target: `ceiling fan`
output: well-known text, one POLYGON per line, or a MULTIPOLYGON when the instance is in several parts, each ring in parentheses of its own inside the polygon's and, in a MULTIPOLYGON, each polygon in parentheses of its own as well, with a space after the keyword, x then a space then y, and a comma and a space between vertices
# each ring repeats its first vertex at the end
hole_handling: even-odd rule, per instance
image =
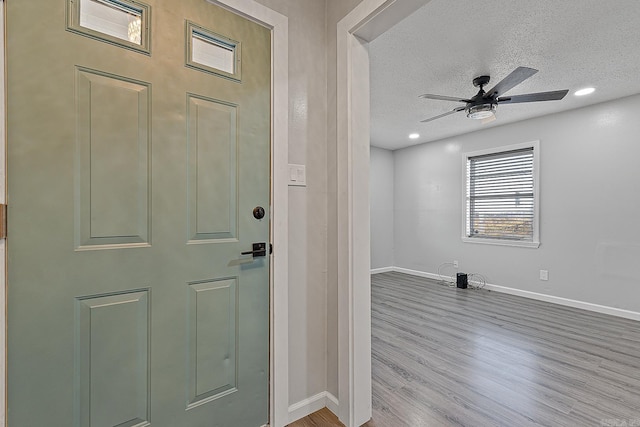
POLYGON ((432 121, 449 115, 457 112, 466 111, 468 117, 474 119, 488 119, 493 118, 498 105, 557 100, 563 99, 569 90, 563 90, 508 96, 501 96, 527 79, 533 76, 538 70, 526 67, 518 67, 506 77, 487 92, 484 91, 484 86, 488 84, 490 80, 490 76, 480 76, 473 79, 473 85, 479 88, 478 94, 468 99, 457 97, 445 96, 429 94, 423 94, 419 98, 461 102, 467 105, 459 107, 440 115, 422 120, 423 123, 432 121))

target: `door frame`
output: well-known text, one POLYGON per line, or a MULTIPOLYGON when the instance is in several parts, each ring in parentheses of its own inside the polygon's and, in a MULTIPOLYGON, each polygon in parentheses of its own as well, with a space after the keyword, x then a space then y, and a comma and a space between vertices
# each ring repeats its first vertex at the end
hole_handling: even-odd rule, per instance
POLYGON ((337 23, 337 122, 338 218, 338 364, 339 418, 348 427, 357 427, 368 421, 372 416, 371 363, 371 287, 370 264, 370 206, 369 193, 370 102, 369 56, 367 44, 431 0, 362 0, 351 12, 337 23))
MULTIPOLYGON (((288 228, 288 109, 288 18, 252 0, 206 0, 262 25, 271 30, 272 38, 271 72, 272 78, 271 159, 271 241, 274 246, 270 272, 270 360, 269 421, 271 426, 285 426, 288 422, 288 228)), ((0 203, 6 203, 6 75, 5 71, 6 43, 4 27, 6 1, 0 0, 0 203)), ((0 241, 0 272, 0 384, 0 426, 6 426, 7 363, 6 358, 6 248, 4 239, 0 241)))

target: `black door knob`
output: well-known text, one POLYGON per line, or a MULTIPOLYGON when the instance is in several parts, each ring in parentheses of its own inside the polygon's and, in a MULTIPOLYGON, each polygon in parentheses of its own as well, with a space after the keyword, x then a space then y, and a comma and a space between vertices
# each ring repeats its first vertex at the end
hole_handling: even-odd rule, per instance
POLYGON ((265 211, 263 207, 259 206, 258 206, 253 209, 253 214, 254 218, 259 220, 263 219, 265 215, 265 211))

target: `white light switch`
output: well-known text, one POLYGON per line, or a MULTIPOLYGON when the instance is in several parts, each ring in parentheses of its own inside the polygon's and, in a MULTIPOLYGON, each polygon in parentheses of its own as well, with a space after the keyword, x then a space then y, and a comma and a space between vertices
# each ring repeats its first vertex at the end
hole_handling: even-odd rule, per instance
POLYGON ((293 164, 289 164, 289 181, 288 186, 306 186, 306 166, 304 165, 293 164))

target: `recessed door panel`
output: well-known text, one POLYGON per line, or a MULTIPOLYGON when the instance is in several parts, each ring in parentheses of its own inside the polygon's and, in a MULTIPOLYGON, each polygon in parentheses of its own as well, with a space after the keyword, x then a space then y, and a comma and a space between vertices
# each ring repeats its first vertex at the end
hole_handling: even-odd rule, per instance
POLYGON ((75 344, 76 354, 74 366, 76 385, 76 421, 78 426, 86 427, 139 426, 148 425, 150 397, 148 372, 149 366, 149 296, 147 290, 112 295, 77 298, 76 303, 75 344))
POLYGON ((188 202, 190 225, 189 233, 190 239, 195 241, 225 239, 231 239, 237 237, 237 165, 236 161, 237 149, 237 106, 219 101, 189 95, 188 102, 189 198, 188 202))
POLYGON ((238 315, 237 298, 237 278, 206 282, 189 284, 188 309, 189 325, 188 340, 188 371, 189 379, 187 392, 188 398, 188 407, 193 407, 236 391, 237 383, 237 356, 238 332, 236 319, 238 315))
POLYGON ((149 106, 150 84, 132 81, 125 78, 85 69, 78 69, 77 74, 77 198, 76 203, 78 211, 77 226, 80 247, 90 246, 143 244, 149 242, 149 159, 150 141, 149 136, 150 110, 149 106))

